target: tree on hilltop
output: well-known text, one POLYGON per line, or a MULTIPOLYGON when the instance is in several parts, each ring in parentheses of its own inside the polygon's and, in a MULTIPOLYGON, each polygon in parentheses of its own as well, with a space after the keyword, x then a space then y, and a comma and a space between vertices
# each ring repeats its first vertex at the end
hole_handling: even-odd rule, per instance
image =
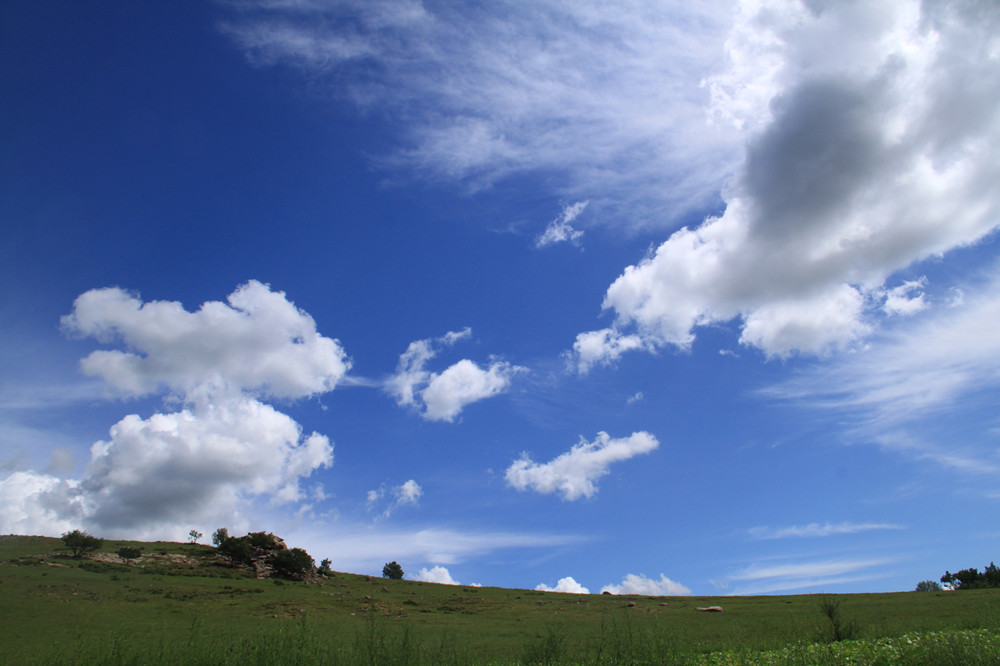
POLYGON ((229 538, 228 529, 225 527, 220 527, 213 533, 212 538, 213 544, 216 546, 220 546, 222 542, 229 538))
POLYGON ((386 563, 382 572, 383 577, 391 579, 401 580, 404 575, 403 568, 395 561, 386 563))
POLYGON ((230 562, 233 566, 250 563, 252 551, 250 543, 248 539, 235 537, 225 537, 217 547, 217 551, 230 562))
POLYGON ((61 537, 66 547, 70 549, 74 558, 80 558, 83 554, 100 549, 104 541, 83 531, 77 529, 70 532, 64 533, 61 537))

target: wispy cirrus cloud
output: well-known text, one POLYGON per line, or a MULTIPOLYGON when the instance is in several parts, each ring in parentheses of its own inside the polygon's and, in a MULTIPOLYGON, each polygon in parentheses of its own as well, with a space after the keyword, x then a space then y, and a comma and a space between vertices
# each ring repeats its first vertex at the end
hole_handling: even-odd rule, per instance
POLYGON ((825 523, 812 523, 800 526, 776 527, 756 527, 748 529, 747 533, 751 538, 763 540, 795 538, 802 538, 823 537, 852 534, 873 531, 905 529, 901 526, 885 523, 850 523, 846 522, 837 524, 825 523))
POLYGON ((958 441, 954 436, 942 439, 929 436, 942 414, 975 407, 1000 386, 1000 342, 992 332, 1000 318, 1000 269, 992 267, 977 285, 965 287, 962 300, 929 308, 906 326, 893 327, 873 336, 866 348, 823 365, 806 368, 790 378, 759 391, 762 397, 833 415, 849 415, 856 425, 848 432, 857 440, 871 441, 913 458, 933 461, 943 466, 977 474, 992 474, 1000 470, 1000 461, 996 457, 992 420, 969 419, 969 433, 958 441))
POLYGON ((574 245, 579 245, 584 232, 573 227, 573 223, 585 209, 590 201, 583 201, 566 206, 557 218, 548 224, 545 230, 536 240, 536 247, 540 248, 557 243, 568 242, 574 245))
POLYGON ((729 576, 726 586, 730 580, 737 585, 731 589, 730 594, 736 595, 765 594, 775 592, 790 591, 807 588, 819 588, 877 578, 884 575, 871 570, 891 564, 896 560, 885 558, 875 559, 836 559, 805 562, 790 562, 779 564, 753 564, 729 576))
POLYGON ((543 173, 566 200, 591 199, 591 205, 610 213, 599 218, 628 226, 668 224, 694 209, 717 204, 719 188, 739 160, 737 134, 728 123, 714 123, 707 112, 711 91, 700 82, 723 65, 721 44, 731 17, 731 3, 554 1, 428 4, 401 0, 279 3, 248 0, 241 2, 222 28, 254 63, 264 66, 287 64, 304 71, 317 86, 327 79, 331 95, 346 96, 368 111, 392 116, 400 144, 381 159, 382 165, 483 188, 515 174, 543 173))

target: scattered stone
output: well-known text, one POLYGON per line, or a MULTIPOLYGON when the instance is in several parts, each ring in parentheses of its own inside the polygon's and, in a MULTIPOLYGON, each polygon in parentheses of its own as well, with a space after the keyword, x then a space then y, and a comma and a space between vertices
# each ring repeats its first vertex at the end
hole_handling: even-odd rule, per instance
POLYGON ((697 607, 695 610, 705 612, 723 612, 723 608, 720 606, 709 606, 707 607, 697 607))

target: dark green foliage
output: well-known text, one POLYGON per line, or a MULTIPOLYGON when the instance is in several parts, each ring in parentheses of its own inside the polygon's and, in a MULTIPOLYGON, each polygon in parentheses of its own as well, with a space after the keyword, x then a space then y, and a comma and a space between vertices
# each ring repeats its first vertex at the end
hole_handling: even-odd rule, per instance
POLYGON ((249 563, 252 551, 250 541, 244 538, 230 537, 226 537, 218 546, 217 551, 224 557, 234 566, 249 563))
POLYGON ((224 541, 229 538, 228 529, 225 527, 220 527, 213 533, 212 538, 213 544, 218 547, 224 541))
POLYGON ((940 578, 941 582, 950 585, 953 589, 960 590, 995 588, 1000 587, 1000 569, 992 561, 981 574, 977 568, 969 568, 961 570, 956 573, 947 572, 940 578))
POLYGON ((331 560, 325 557, 321 562, 318 568, 318 573, 328 576, 332 574, 331 565, 331 560))
POLYGON ((915 591, 920 592, 930 592, 941 591, 941 585, 937 581, 929 580, 925 580, 917 584, 915 591))
POLYGON ((189 539, 192 544, 196 544, 200 538, 204 535, 196 530, 192 529, 189 533, 189 539))
POLYGON ((116 553, 123 563, 128 564, 141 556, 142 552, 140 548, 125 546, 117 550, 116 553))
POLYGON ((248 534, 250 541, 250 545, 253 547, 268 550, 274 549, 276 545, 276 541, 273 534, 265 532, 253 532, 248 534))
POLYGON ((404 575, 403 569, 395 560, 384 565, 382 573, 383 577, 391 579, 401 580, 404 575))
POLYGON ((314 560, 304 549, 298 548, 275 551, 269 561, 276 574, 284 578, 295 580, 305 578, 314 569, 314 560))
POLYGON ((79 558, 85 553, 99 550, 103 544, 103 540, 97 538, 83 531, 78 529, 71 532, 64 533, 61 537, 66 547, 70 549, 74 558, 79 558))

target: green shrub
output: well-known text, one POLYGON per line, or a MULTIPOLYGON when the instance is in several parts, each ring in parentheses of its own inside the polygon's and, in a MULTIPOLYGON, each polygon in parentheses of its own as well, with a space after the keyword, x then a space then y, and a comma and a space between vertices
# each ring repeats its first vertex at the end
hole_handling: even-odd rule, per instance
POLYGON ((298 548, 276 551, 271 557, 269 561, 276 574, 284 578, 293 579, 300 579, 311 573, 314 567, 314 560, 304 549, 298 548))
POLYGON ((103 544, 103 540, 97 538, 83 531, 78 529, 73 531, 62 534, 62 539, 66 547, 70 549, 74 558, 79 558, 84 554, 88 552, 99 550, 103 544))

